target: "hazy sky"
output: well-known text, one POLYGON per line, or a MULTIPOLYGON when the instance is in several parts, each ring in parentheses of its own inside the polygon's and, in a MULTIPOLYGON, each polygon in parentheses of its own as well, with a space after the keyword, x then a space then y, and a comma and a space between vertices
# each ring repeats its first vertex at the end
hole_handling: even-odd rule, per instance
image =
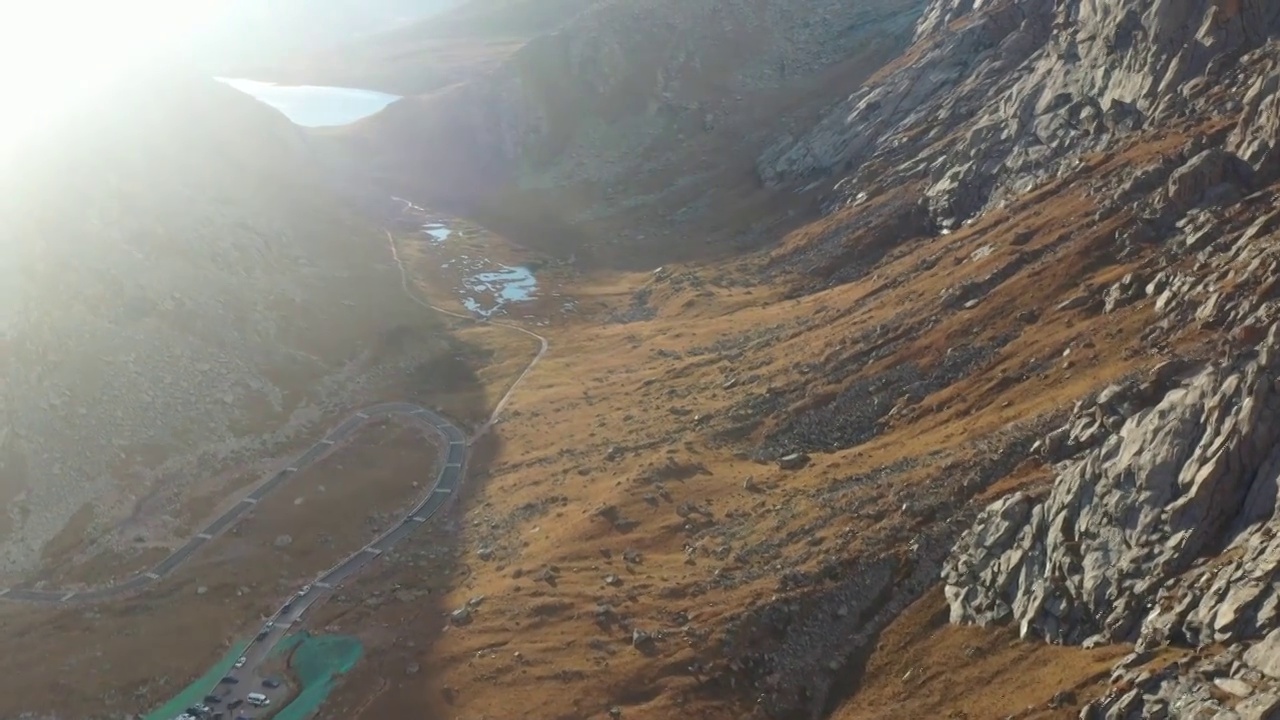
POLYGON ((256 64, 269 64, 285 53, 347 41, 354 34, 379 31, 397 19, 415 18, 455 3, 459 0, 42 0, 38 2, 6 3, 0 11, 0 86, 6 112, 0 114, 0 151, 57 118, 91 111, 111 102, 110 83, 143 68, 181 68, 211 77, 256 64))
POLYGON ((0 138, 12 141, 14 136, 33 129, 134 67, 177 60, 190 46, 195 29, 215 16, 216 0, 43 0, 39 2, 9 3, 0 13, 0 86, 4 92, 5 112, 0 115, 0 138))

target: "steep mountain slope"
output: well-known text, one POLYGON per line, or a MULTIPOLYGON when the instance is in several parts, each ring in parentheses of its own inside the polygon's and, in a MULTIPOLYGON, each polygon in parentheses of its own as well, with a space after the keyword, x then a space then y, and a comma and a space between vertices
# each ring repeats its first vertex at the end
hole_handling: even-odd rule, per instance
MULTIPOLYGON (((1064 178, 1091 198, 1059 238, 1106 230, 1084 262, 1129 271, 1058 305, 1109 314, 1129 304, 1151 305, 1154 317, 1139 339, 1152 349, 1196 341, 1211 363, 1163 364, 1144 380, 1124 381, 1081 399, 1064 425, 1044 437, 1034 448, 1059 467, 1050 493, 1015 494, 991 506, 960 540, 943 569, 952 622, 1013 622, 1023 636, 1088 647, 1136 641, 1139 653, 1118 665, 1112 690, 1086 712, 1097 717, 1271 716, 1277 706, 1265 646, 1245 655, 1241 642, 1260 640, 1276 627, 1268 586, 1278 568, 1270 547, 1276 482, 1269 454, 1275 305, 1274 145, 1280 127, 1274 111, 1280 8, 1263 2, 1144 4, 1117 2, 1008 3, 978 8, 968 3, 932 2, 918 26, 916 46, 797 139, 785 137, 758 160, 759 177, 771 187, 836 180, 823 206, 851 218, 906 186, 917 188, 914 234, 926 236, 997 218, 1027 197, 1060 191, 1064 178), (1225 654, 1210 652, 1174 664, 1146 666, 1166 645, 1230 647, 1225 654)), ((1023 257, 943 296, 947 303, 976 304, 1035 260, 1023 257)), ((839 234, 803 249, 806 263, 817 253, 844 257, 839 234)), ((828 276, 843 281, 872 269, 839 262, 828 276)))
MULTIPOLYGON (((665 3, 654 0, 596 6, 556 33, 528 43, 488 78, 394 106, 341 138, 371 152, 388 182, 526 230, 516 238, 581 258, 657 263, 696 257, 696 247, 770 246, 739 261, 670 266, 625 280, 634 291, 552 341, 568 354, 545 367, 504 429, 506 450, 466 509, 480 515, 434 566, 436 612, 338 602, 327 617, 360 626, 411 622, 433 641, 424 651, 393 645, 351 685, 337 713, 389 716, 412 709, 478 715, 657 717, 1275 717, 1277 697, 1275 385, 1278 245, 1276 217, 1280 6, 1255 0, 857 3, 665 3), (372 682, 399 674, 408 656, 430 679, 372 682), (440 618, 466 604, 467 623, 442 631, 440 618), (571 448, 546 448, 548 427, 576 440, 571 448)), ((417 568, 390 567, 379 589, 412 587, 417 568)))
MULTIPOLYGON (((5 256, 0 326, 3 425, 0 435, 0 497, 4 497, 0 573, 32 570, 44 545, 61 531, 96 536, 138 509, 143 498, 176 501, 185 485, 213 476, 233 462, 257 460, 328 414, 366 396, 370 380, 441 346, 430 319, 404 296, 379 227, 341 209, 309 158, 306 140, 281 115, 224 85, 187 76, 149 79, 99 100, 7 159, 0 212, 5 256)), ((160 517, 157 535, 180 529, 160 517)))
MULTIPOLYGON (((834 109, 820 125, 797 141, 784 140, 760 159, 760 178, 771 186, 835 174, 845 175, 854 193, 906 176, 927 178, 930 215, 938 226, 945 229, 1050 179, 1067 158, 1114 147, 1119 139, 1143 129, 1157 130, 1186 117, 1240 116, 1240 100, 1253 88, 1253 102, 1261 101, 1272 50, 1265 46, 1275 27, 1280 9, 1264 3, 1219 3, 1207 1, 1143 6, 1122 2, 1037 4, 1005 3, 973 12, 963 3, 933 3, 918 27, 916 48, 909 60, 893 65, 834 109), (900 172, 886 172, 900 159, 911 160, 900 172), (1232 104, 1223 95, 1221 82, 1236 93, 1232 104), (889 141, 906 137, 916 141, 904 147, 889 141)), ((1239 153, 1256 169, 1264 164, 1273 126, 1252 107, 1226 148, 1239 153)))

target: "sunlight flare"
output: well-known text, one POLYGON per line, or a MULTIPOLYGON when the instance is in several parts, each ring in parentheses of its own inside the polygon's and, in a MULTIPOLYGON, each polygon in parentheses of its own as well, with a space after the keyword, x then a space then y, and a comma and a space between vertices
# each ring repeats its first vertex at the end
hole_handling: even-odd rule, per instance
POLYGON ((7 7, 0 25, 0 82, 13 109, 0 119, 0 139, 15 141, 109 86, 113 81, 141 67, 181 57, 188 50, 197 28, 211 18, 216 6, 211 0, 126 0, 106 4, 91 0, 65 0, 46 4, 28 4, 7 7))

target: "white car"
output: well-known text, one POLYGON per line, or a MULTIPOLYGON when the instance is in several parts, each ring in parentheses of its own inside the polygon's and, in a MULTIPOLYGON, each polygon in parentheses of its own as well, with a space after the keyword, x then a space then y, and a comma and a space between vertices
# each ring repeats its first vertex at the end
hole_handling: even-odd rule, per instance
POLYGON ((247 661, 247 657, 241 656, 234 662, 233 668, 238 669, 243 668, 247 661))

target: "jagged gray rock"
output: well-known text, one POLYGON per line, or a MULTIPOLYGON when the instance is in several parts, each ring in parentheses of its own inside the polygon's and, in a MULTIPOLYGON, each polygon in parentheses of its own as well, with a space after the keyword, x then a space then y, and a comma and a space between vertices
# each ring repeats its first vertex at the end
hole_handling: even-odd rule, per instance
POLYGON ((1112 675, 1113 690, 1088 704, 1080 712, 1080 718, 1097 718, 1107 720, 1197 720, 1204 717, 1219 720, 1276 720, 1280 715, 1280 683, 1241 664, 1242 645, 1228 646, 1223 652, 1205 658, 1189 657, 1154 669, 1118 668, 1112 675))
POLYGON ((1247 663, 1268 676, 1280 679, 1280 628, 1270 632, 1263 640, 1251 647, 1244 655, 1244 659, 1247 663))
POLYGON ((1188 160, 1184 165, 1173 171, 1168 179, 1166 210, 1180 216, 1187 210, 1210 198, 1220 198, 1233 192, 1239 192, 1237 188, 1249 185, 1251 172, 1247 164, 1221 148, 1211 148, 1201 152, 1188 160))
POLYGON ((1016 621, 1022 634, 1066 643, 1137 640, 1140 648, 1176 640, 1197 644, 1222 643, 1257 637, 1276 623, 1280 599, 1268 578, 1280 568, 1280 545, 1275 514, 1280 470, 1280 333, 1274 326, 1253 358, 1230 365, 1206 367, 1180 387, 1169 390, 1157 404, 1126 419, 1119 431, 1061 468, 1051 492, 1041 500, 1020 493, 991 505, 960 540, 942 572, 953 621, 985 624, 1005 620, 1016 621), (1233 550, 1232 559, 1212 566, 1195 562, 1227 545, 1233 550))
MULTIPOLYGON (((832 174, 848 175, 836 186, 863 191, 910 176, 927 179, 925 202, 936 225, 945 229, 1070 170, 1083 153, 1105 148, 1136 129, 1179 116, 1194 102, 1208 103, 1213 78, 1239 81, 1243 112, 1224 152, 1237 153, 1255 169, 1264 168, 1271 157, 1280 116, 1274 97, 1273 49, 1266 43, 1280 22, 1280 6, 1266 0, 1246 0, 1225 4, 1208 0, 1190 0, 1177 5, 1074 0, 1050 3, 1025 0, 995 5, 964 0, 931 0, 917 25, 915 57, 852 93, 807 133, 783 135, 757 159, 757 173, 766 186, 810 183, 832 174), (902 130, 911 128, 919 143, 902 143, 902 130), (938 143, 951 132, 958 133, 954 142, 938 143)), ((1198 190, 1188 176, 1187 197, 1198 190)), ((851 202, 838 191, 834 203, 851 202)))

